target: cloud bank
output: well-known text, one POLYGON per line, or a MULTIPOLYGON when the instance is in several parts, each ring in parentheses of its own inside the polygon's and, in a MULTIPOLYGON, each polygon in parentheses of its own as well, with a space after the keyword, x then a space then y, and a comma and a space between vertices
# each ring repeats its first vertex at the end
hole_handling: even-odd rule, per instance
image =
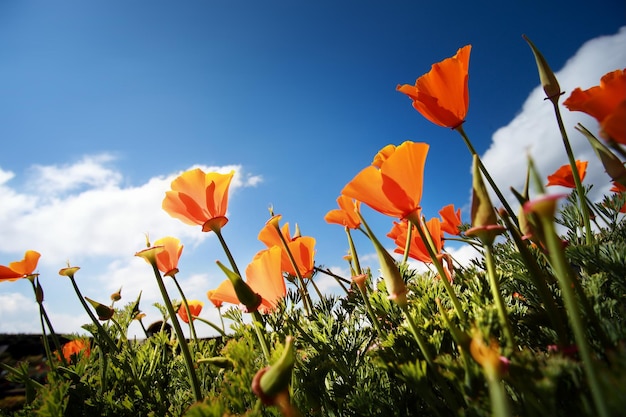
MULTIPOLYGON (((516 201, 511 194, 506 192, 511 187, 521 191, 523 187, 528 162, 522 155, 531 155, 541 176, 546 177, 568 162, 566 153, 556 121, 552 104, 544 100, 545 94, 541 86, 537 86, 530 94, 522 106, 520 113, 507 125, 497 130, 493 136, 491 145, 482 157, 483 162, 498 185, 510 202, 516 201)), ((626 27, 622 27, 615 35, 599 37, 586 42, 565 64, 556 74, 562 91, 566 92, 561 102, 577 87, 585 89, 599 84, 600 79, 605 73, 626 67, 626 27)), ((581 112, 571 112, 561 105, 561 112, 573 151, 576 159, 589 161, 586 178, 582 184, 594 184, 589 197, 593 201, 598 201, 611 187, 610 180, 587 141, 574 127, 579 122, 596 134, 598 130, 598 124, 594 119, 581 112)), ((558 192, 564 191, 562 187, 549 187, 558 192)))

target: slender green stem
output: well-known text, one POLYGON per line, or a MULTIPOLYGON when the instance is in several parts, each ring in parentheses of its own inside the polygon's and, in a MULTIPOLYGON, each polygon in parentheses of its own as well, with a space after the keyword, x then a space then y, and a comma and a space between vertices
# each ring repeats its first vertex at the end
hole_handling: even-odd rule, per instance
POLYGON ((559 347, 564 347, 568 345, 568 337, 562 314, 558 309, 553 296, 546 282, 546 277, 544 272, 537 263, 537 259, 530 253, 527 243, 523 241, 518 230, 510 228, 511 222, 509 216, 502 216, 503 221, 507 227, 515 243, 528 271, 528 275, 537 289, 543 305, 552 324, 557 335, 559 347))
MULTIPOLYGON (((214 329, 223 337, 227 336, 226 335, 224 330, 219 328, 220 327, 216 325, 210 321, 200 317, 196 316, 192 316, 194 320, 197 320, 202 322, 208 325, 214 329)), ((223 322, 222 320, 222 324, 223 326, 223 322)))
POLYGON ((288 256, 290 262, 293 268, 299 283, 298 286, 302 299, 306 314, 308 316, 312 313, 312 302, 309 295, 305 285, 304 280, 293 255, 289 248, 288 244, 279 227, 277 227, 277 232, 279 237, 288 256))
POLYGON ((323 273, 334 278, 337 282, 342 288, 347 295, 349 292, 348 288, 343 284, 346 283, 350 283, 350 281, 333 273, 328 269, 325 270, 317 267, 314 269, 318 272, 323 273))
POLYGON ((486 243, 483 245, 485 256, 485 260, 490 287, 494 300, 503 332, 508 345, 512 349, 515 347, 516 343, 506 309, 499 286, 499 278, 496 271, 495 266, 493 251, 491 244, 486 243))
POLYGON ((457 314, 462 323, 467 323, 467 317, 450 282, 448 280, 445 271, 441 262, 434 251, 434 245, 432 241, 432 238, 426 228, 421 228, 422 220, 416 215, 414 216, 408 216, 409 223, 415 226, 421 238, 425 244, 425 246, 438 273, 441 278, 440 280, 443 284, 451 300, 457 314))
POLYGON ((425 359, 429 366, 435 368, 434 359, 427 343, 419 332, 416 324, 411 315, 407 305, 399 304, 399 305, 405 316, 409 325, 411 331, 425 359))
POLYGON ((464 130, 462 124, 454 129, 460 134, 473 157, 475 155, 476 155, 480 170, 483 174, 489 183, 492 189, 495 193, 517 227, 519 223, 515 213, 495 183, 493 179, 482 162, 481 158, 480 158, 464 130))
MULTIPOLYGON (((40 319, 44 320, 49 330, 54 344, 64 366, 67 366, 67 362, 62 352, 62 348, 59 341, 56 333, 48 316, 42 301, 37 300, 39 306, 40 314, 40 319)), ((43 339, 44 347, 51 363, 54 363, 54 358, 50 356, 51 352, 47 335, 45 330, 43 320, 41 324, 42 325, 43 339)), ((34 280, 28 279, 31 283, 36 299, 37 299, 37 288, 35 284, 34 280)), ((39 283, 36 285, 40 285, 39 283)))
POLYGON ((589 209, 585 201, 585 194, 577 167, 575 159, 561 115, 557 100, 550 100, 553 104, 554 109, 559 128, 572 172, 578 198, 578 202, 585 230, 585 238, 586 244, 590 245, 594 243, 594 238, 590 223, 589 209))
POLYGON ((79 288, 76 283, 73 275, 68 276, 79 299, 84 309, 87 313, 92 321, 95 325, 97 329, 99 334, 113 352, 119 352, 119 349, 115 342, 113 341, 107 331, 103 328, 98 319, 87 304, 79 288))
POLYGON ((413 230, 412 224, 409 224, 409 226, 407 229, 407 235, 404 252, 403 254, 402 263, 405 264, 407 263, 410 251, 411 242, 413 230))
POLYGON ((253 321, 252 325, 255 331, 266 360, 269 364, 271 358, 269 346, 265 336, 262 331, 265 327, 263 319, 258 311, 255 311, 252 313, 253 321))
POLYGON ((173 280, 181 296, 185 310, 189 319, 189 325, 191 337, 197 345, 197 341, 198 342, 195 329, 193 322, 191 311, 186 297, 182 289, 175 276, 175 275, 170 276, 173 280))
POLYGON ((221 307, 217 307, 220 319, 222 330, 222 334, 226 335, 225 334, 225 328, 223 316, 221 311, 221 307))
POLYGON ((538 216, 541 220, 544 230, 551 263, 553 268, 561 290, 564 303, 572 328, 576 342, 583 364, 597 412, 600 417, 609 417, 610 414, 606 406, 606 402, 594 364, 592 356, 591 348, 587 340, 584 327, 576 298, 575 290, 572 286, 573 281, 571 271, 564 254, 561 242, 556 232, 553 220, 548 216, 538 216))
POLYGON ((352 261, 354 264, 355 271, 357 275, 361 275, 362 274, 362 270, 360 264, 360 263, 354 242, 349 228, 345 226, 345 230, 347 237, 349 246, 350 254, 352 261))
POLYGON ((379 325, 377 317, 374 312, 365 288, 360 287, 362 286, 357 285, 361 294, 369 316, 376 331, 380 338, 383 339, 385 335, 379 325))
POLYGON ((241 277, 242 276, 240 272, 229 248, 225 241, 221 232, 221 229, 215 229, 214 231, 216 234, 225 253, 234 272, 241 277))
POLYGON ((194 363, 190 353, 190 351, 179 322, 166 289, 161 275, 156 263, 156 260, 150 260, 154 273, 167 310, 176 333, 181 351, 187 368, 188 375, 190 379, 191 386, 195 401, 199 402, 203 399, 198 378, 195 372, 194 363))

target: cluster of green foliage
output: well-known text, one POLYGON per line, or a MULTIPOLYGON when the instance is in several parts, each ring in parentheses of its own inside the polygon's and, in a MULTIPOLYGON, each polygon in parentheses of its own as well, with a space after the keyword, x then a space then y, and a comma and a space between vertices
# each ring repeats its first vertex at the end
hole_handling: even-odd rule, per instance
MULTIPOLYGON (((309 317, 300 308, 298 292, 291 291, 275 312, 263 317, 273 363, 280 355, 287 335, 295 336, 297 357, 289 388, 292 404, 306 416, 492 416, 492 400, 484 371, 463 346, 476 333, 501 341, 502 331, 482 260, 476 259, 470 266, 457 267, 452 285, 464 310, 473 323, 473 329, 464 328, 449 302, 448 295, 434 273, 416 273, 405 265, 399 266, 409 290, 409 311, 434 358, 433 367, 428 364, 400 307, 388 299, 384 281, 373 275, 368 278, 369 300, 380 329, 376 332, 364 301, 354 284, 344 296, 328 295, 317 300, 309 317)), ((232 324, 229 336, 189 342, 204 401, 195 405, 187 373, 176 338, 163 331, 145 340, 127 340, 125 334, 137 311, 133 303, 115 312, 113 324, 103 326, 117 345, 115 350, 104 341, 94 325, 84 326, 93 334, 91 355, 78 355, 72 363, 49 370, 46 384, 29 383, 29 376, 15 367, 12 378, 28 385, 32 391, 27 403, 19 411, 0 411, 0 416, 220 416, 281 416, 279 409, 263 405, 250 389, 255 372, 268 365, 261 352, 254 326, 239 309, 231 308, 223 314, 232 324)), ((594 416, 595 411, 589 385, 574 340, 556 280, 543 250, 531 245, 527 247, 537 261, 541 277, 534 276, 514 241, 505 238, 494 246, 495 262, 501 290, 516 341, 515 348, 505 350, 499 375, 514 416, 594 416), (554 298, 557 317, 550 315, 536 287, 540 278, 554 298), (563 323, 570 346, 560 345, 554 323, 563 323)), ((617 214, 624 202, 617 196, 595 205, 606 221, 590 246, 580 239, 572 201, 564 207, 558 220, 565 228, 566 257, 575 275, 580 310, 608 411, 617 416, 626 408, 626 225, 617 214)), ((164 322, 169 319, 163 307, 164 322)))

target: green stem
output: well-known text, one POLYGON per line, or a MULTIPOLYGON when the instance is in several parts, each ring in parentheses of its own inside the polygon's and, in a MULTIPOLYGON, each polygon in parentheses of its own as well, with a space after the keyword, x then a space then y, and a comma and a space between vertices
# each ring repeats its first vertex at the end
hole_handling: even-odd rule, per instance
POLYGON ((170 276, 173 280, 181 296, 183 303, 185 309, 187 313, 187 317, 189 318, 189 325, 191 337, 197 345, 198 340, 197 339, 195 328, 193 322, 192 316, 187 299, 184 294, 184 293, 175 276, 175 275, 170 276))
MULTIPOLYGON (((58 339, 58 338, 43 304, 44 303, 37 300, 39 306, 40 314, 40 321, 42 318, 45 322, 49 330, 56 348, 57 352, 59 352, 63 366, 67 366, 67 362, 62 352, 62 348, 58 339)), ((54 358, 50 356, 51 352, 43 321, 41 323, 42 327, 44 348, 49 359, 50 363, 54 363, 54 358)), ((37 298, 37 289, 34 280, 29 279, 32 285, 33 290, 36 298, 37 298)), ((39 283, 36 285, 40 285, 39 283)))
POLYGON ((495 193, 517 227, 519 223, 515 213, 512 209, 495 183, 493 179, 482 162, 481 158, 480 158, 464 130, 462 124, 454 129, 460 134, 473 157, 475 155, 476 155, 480 170, 483 174, 489 183, 492 189, 495 193))
POLYGON ((557 335, 558 340, 558 344, 561 348, 566 347, 569 343, 566 329, 561 312, 558 309, 553 296, 546 282, 546 277, 544 272, 539 266, 536 259, 529 250, 527 245, 522 239, 518 230, 511 228, 511 222, 509 216, 502 216, 503 221, 508 229, 514 241, 528 271, 528 275, 537 289, 543 305, 557 335))
POLYGON ((409 324, 410 330, 419 346, 426 361, 431 368, 435 369, 434 360, 430 351, 429 347, 424 339, 419 332, 418 328, 411 315, 407 305, 402 304, 398 304, 403 312, 409 324))
MULTIPOLYGON (((210 326, 214 329, 223 337, 227 336, 226 335, 224 330, 219 328, 220 327, 216 325, 208 320, 205 319, 197 316, 193 316, 193 319, 196 320, 200 321, 210 326)), ((223 326, 223 322, 222 320, 222 324, 223 326)))
POLYGON ((325 270, 317 267, 315 267, 315 271, 326 274, 327 275, 333 277, 342 288, 347 295, 349 292, 348 288, 343 283, 348 284, 350 283, 350 281, 336 274, 335 274, 328 269, 325 270))
POLYGON ((215 229, 214 231, 217 236, 224 251, 234 272, 241 277, 242 277, 241 273, 240 273, 236 263, 228 246, 225 241, 221 232, 221 229, 215 229))
POLYGON ((610 414, 607 408, 606 403, 602 389, 592 358, 592 354, 590 346, 586 338, 584 326, 578 306, 575 292, 572 286, 573 281, 571 272, 563 251, 561 241, 557 235, 553 221, 549 216, 538 216, 541 220, 544 230, 551 263, 553 268, 561 290, 564 303, 572 328, 577 345, 588 381, 597 412, 600 417, 609 417, 610 414))
POLYGON ((462 323, 467 323, 467 317, 452 286, 448 280, 441 262, 434 251, 434 245, 431 237, 426 228, 421 227, 422 222, 418 215, 411 215, 407 218, 411 224, 415 226, 422 240, 423 241, 431 259, 436 268, 438 273, 441 278, 440 280, 443 284, 451 300, 457 314, 462 323))
POLYGON ((79 288, 76 283, 73 275, 68 276, 79 299, 84 309, 87 313, 92 321, 95 325, 98 331, 98 333, 106 343, 112 351, 118 353, 119 349, 115 342, 111 338, 107 331, 103 328, 98 319, 87 304, 79 288))
POLYGON ((269 346, 264 334, 262 333, 261 328, 265 329, 265 325, 261 316, 257 310, 252 313, 253 321, 252 325, 256 333, 267 363, 269 363, 271 358, 270 353, 269 346))
POLYGON ((487 269, 487 274, 489 279, 490 287, 494 300, 500 321, 501 326, 506 340, 509 347, 512 349, 516 346, 515 340, 502 295, 499 286, 499 279, 495 267, 493 252, 491 244, 485 243, 483 246, 485 253, 485 261, 487 269))
POLYGON ((191 385, 192 391, 196 402, 202 401, 203 399, 198 378, 194 368, 194 363, 190 353, 190 351, 179 322, 166 289, 161 275, 156 263, 156 260, 151 260, 150 263, 152 265, 155 276, 167 310, 172 322, 186 366, 191 385))
POLYGON ((347 226, 345 229, 347 236, 351 258, 354 264, 356 275, 361 275, 362 271, 354 242, 351 235, 350 229, 347 226))
POLYGON ((279 237, 288 256, 290 262, 293 268, 295 273, 298 280, 298 288, 301 294, 302 299, 306 314, 308 316, 312 313, 312 302, 309 295, 305 285, 304 280, 293 255, 289 248, 288 244, 279 227, 276 228, 279 237))
POLYGON ((357 285, 364 301, 368 314, 377 333, 382 340, 385 335, 382 331, 379 324, 370 302, 365 288, 361 288, 361 286, 357 285))
POLYGON ((413 228, 411 223, 407 229, 407 235, 404 252, 403 254, 402 263, 405 264, 407 263, 409 255, 411 243, 413 228))
POLYGON ((585 194, 570 143, 562 119, 557 100, 550 100, 553 104, 554 109, 559 128, 572 172, 574 181, 575 183, 579 206, 585 230, 585 236, 586 244, 589 245, 593 244, 594 238, 591 227, 590 222, 589 210, 585 202, 585 194))

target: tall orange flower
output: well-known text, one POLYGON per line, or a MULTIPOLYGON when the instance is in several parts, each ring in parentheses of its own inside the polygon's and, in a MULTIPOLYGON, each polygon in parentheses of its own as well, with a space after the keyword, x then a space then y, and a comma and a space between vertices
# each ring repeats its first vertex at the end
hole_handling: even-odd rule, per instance
POLYGON ((398 85, 397 90, 409 96, 413 101, 413 107, 427 119, 440 126, 452 128, 456 128, 464 122, 469 105, 468 74, 471 45, 466 45, 458 50, 454 56, 432 65, 431 70, 417 79, 415 85, 398 85))
POLYGON ((195 169, 185 172, 171 182, 172 191, 167 191, 162 204, 163 209, 171 216, 180 220, 189 225, 201 225, 204 232, 213 231, 218 231, 229 221, 225 216, 227 210, 229 186, 234 175, 234 170, 227 174, 221 174, 214 172, 206 173, 200 169, 195 169))
POLYGON ((361 203, 345 196, 340 196, 337 201, 339 209, 330 210, 324 217, 325 221, 329 223, 338 224, 351 229, 357 229, 361 223, 358 213, 361 203))
POLYGON ((215 290, 209 290, 207 293, 207 297, 216 308, 221 308, 223 304, 223 301, 218 298, 215 297, 215 290))
MULTIPOLYGON (((261 296, 261 303, 258 309, 261 313, 265 313, 273 311, 276 307, 278 301, 286 296, 286 288, 281 267, 281 249, 277 245, 271 248, 258 252, 246 269, 246 282, 250 288, 261 296)), ((240 304, 231 281, 227 279, 211 292, 210 298, 212 302, 219 301, 234 304, 240 304)))
MULTIPOLYGON (((199 316, 203 307, 203 302, 196 300, 189 300, 188 302, 189 310, 192 316, 199 316)), ((178 315, 185 323, 189 323, 189 319, 186 308, 185 308, 184 304, 181 304, 177 312, 178 315)))
POLYGON ((41 254, 33 250, 26 250, 24 260, 12 262, 7 266, 0 265, 0 281, 14 281, 21 278, 27 278, 32 276, 37 266, 41 254))
MULTIPOLYGON (((576 187, 574 181, 573 174, 570 164, 562 165, 557 171, 547 177, 548 182, 545 186, 550 186, 559 185, 565 187, 574 189, 576 187)), ((588 163, 587 161, 583 161, 575 160, 579 176, 581 183, 586 175, 586 170, 588 163)))
POLYGON ((597 119, 600 124, 602 136, 626 145, 626 69, 606 73, 601 79, 599 86, 595 86, 583 91, 579 88, 574 89, 570 96, 563 104, 571 111, 581 111, 597 119))
POLYGON ((442 219, 441 230, 449 234, 454 235, 459 235, 460 233, 459 226, 463 225, 462 224, 461 215, 461 209, 454 210, 454 205, 450 204, 441 209, 439 213, 442 219))
POLYGON ((163 250, 156 254, 157 268, 166 276, 171 276, 175 275, 179 272, 178 267, 178 262, 182 253, 183 247, 179 239, 172 237, 165 237, 154 242, 154 246, 163 246, 163 250))
MULTIPOLYGON (((307 236, 300 236, 298 232, 292 237, 289 230, 289 223, 285 223, 280 229, 282 234, 298 268, 299 273, 303 278, 307 278, 311 277, 314 271, 314 258, 316 241, 313 237, 307 236)), ((258 239, 262 242, 269 248, 276 246, 281 249, 281 270, 292 276, 298 276, 281 239, 278 233, 277 226, 281 216, 277 215, 268 221, 258 235, 258 239)))
MULTIPOLYGON (((409 257, 425 263, 433 263, 424 242, 415 228, 410 238, 409 257)), ((410 224, 408 221, 404 220, 400 222, 395 222, 393 227, 387 236, 393 239, 397 246, 394 252, 400 254, 404 253, 408 234, 408 228, 410 224)), ((432 238, 435 246, 435 251, 438 255, 443 248, 443 233, 440 220, 437 218, 433 218, 426 223, 426 227, 432 238)), ((414 228, 415 226, 410 226, 414 228)))
POLYGON ((397 147, 385 160, 380 162, 380 167, 370 166, 358 173, 344 188, 340 194, 362 202, 379 212, 389 216, 401 219, 419 211, 423 187, 423 172, 429 145, 422 143, 417 143, 406 141, 397 147))

